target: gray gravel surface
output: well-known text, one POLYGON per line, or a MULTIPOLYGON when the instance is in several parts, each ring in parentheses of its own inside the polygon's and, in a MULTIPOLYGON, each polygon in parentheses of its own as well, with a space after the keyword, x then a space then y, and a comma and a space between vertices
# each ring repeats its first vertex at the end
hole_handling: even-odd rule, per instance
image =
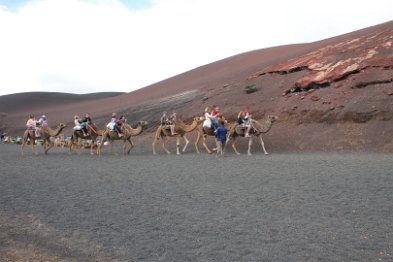
POLYGON ((190 153, 182 155, 162 155, 152 156, 150 152, 136 149, 128 156, 91 156, 85 151, 79 156, 75 155, 69 156, 66 150, 54 149, 47 155, 33 156, 27 147, 25 156, 19 156, 16 146, 0 145, 0 261, 393 261, 393 188, 392 155, 360 153, 297 153, 244 156, 228 155, 218 159, 211 155, 190 153))

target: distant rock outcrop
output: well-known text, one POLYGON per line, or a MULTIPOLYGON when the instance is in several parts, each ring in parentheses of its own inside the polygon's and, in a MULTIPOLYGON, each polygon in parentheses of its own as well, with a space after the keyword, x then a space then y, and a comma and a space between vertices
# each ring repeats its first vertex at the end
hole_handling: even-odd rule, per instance
POLYGON ((280 64, 269 66, 251 76, 256 77, 267 74, 278 74, 282 75, 305 70, 309 73, 296 80, 292 88, 285 91, 285 94, 292 92, 306 91, 310 89, 329 86, 333 83, 341 81, 350 75, 359 73, 359 71, 378 68, 382 70, 389 70, 391 74, 387 77, 379 79, 371 79, 358 84, 354 87, 360 88, 369 85, 381 83, 393 83, 393 29, 375 32, 354 39, 350 39, 330 45, 300 56, 280 64))

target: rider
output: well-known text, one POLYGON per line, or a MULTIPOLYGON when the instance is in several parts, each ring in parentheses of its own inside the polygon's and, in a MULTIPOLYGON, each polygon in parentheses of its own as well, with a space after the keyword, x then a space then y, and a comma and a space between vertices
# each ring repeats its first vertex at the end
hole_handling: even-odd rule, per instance
POLYGON ((75 131, 80 131, 82 132, 84 137, 86 136, 86 133, 83 127, 82 121, 81 120, 78 115, 75 115, 74 118, 74 123, 75 125, 73 129, 75 131))
POLYGON ((243 118, 244 116, 244 112, 242 111, 240 111, 238 115, 237 124, 243 127, 244 127, 244 122, 243 118))
POLYGON ((27 128, 30 130, 34 130, 35 132, 35 136, 37 137, 39 136, 39 132, 37 128, 37 122, 34 116, 35 115, 30 115, 28 120, 26 124, 27 128))
POLYGON ((178 113, 174 112, 168 117, 168 123, 171 131, 171 135, 176 135, 177 133, 175 132, 175 128, 176 122, 177 114, 178 113))
POLYGON ((114 126, 114 131, 115 129, 118 133, 118 136, 121 137, 123 136, 122 129, 122 127, 124 123, 126 120, 124 115, 121 115, 119 119, 117 120, 115 125, 114 126))
POLYGON ((214 120, 214 118, 211 111, 209 107, 206 107, 205 110, 204 117, 205 119, 203 123, 203 127, 210 128, 211 128, 212 124, 212 120, 214 120))
POLYGON ((163 127, 167 127, 168 126, 168 122, 169 120, 168 115, 166 111, 164 111, 160 119, 161 124, 163 127))
POLYGON ((107 128, 111 129, 109 130, 114 130, 114 128, 116 124, 117 120, 117 116, 116 113, 112 113, 110 122, 107 124, 107 128))
POLYGON ((245 137, 250 137, 249 132, 250 134, 251 126, 251 121, 252 121, 251 117, 251 113, 247 110, 246 111, 242 113, 244 114, 243 117, 243 121, 244 127, 246 127, 245 137))
POLYGON ((40 126, 44 125, 48 125, 48 121, 46 115, 42 115, 40 119, 38 121, 40 124, 40 126))
POLYGON ((213 107, 214 109, 212 113, 212 117, 214 118, 213 121, 213 125, 215 133, 217 129, 219 124, 219 118, 222 118, 222 115, 221 114, 218 106, 214 105, 213 107))
POLYGON ((82 121, 84 131, 87 133, 88 133, 88 126, 92 124, 92 120, 89 114, 87 113, 86 112, 85 116, 82 121))

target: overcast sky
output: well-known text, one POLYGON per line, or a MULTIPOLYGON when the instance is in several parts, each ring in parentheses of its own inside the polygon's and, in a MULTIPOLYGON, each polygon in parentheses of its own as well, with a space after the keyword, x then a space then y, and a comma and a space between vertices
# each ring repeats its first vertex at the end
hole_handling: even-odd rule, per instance
POLYGON ((268 1, 256 0, 138 0, 134 1, 114 0, 0 0, 0 95, 32 91, 50 91, 74 93, 87 93, 107 91, 118 91, 129 92, 200 66, 240 53, 262 48, 280 45, 316 41, 392 20, 393 0, 360 1, 350 0, 295 0, 268 1))

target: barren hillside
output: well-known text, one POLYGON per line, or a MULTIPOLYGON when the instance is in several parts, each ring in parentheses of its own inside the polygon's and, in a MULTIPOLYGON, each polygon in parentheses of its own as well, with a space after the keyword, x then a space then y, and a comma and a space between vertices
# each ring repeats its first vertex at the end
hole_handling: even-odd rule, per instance
POLYGON ((203 66, 130 93, 93 99, 67 99, 67 95, 57 103, 46 101, 30 104, 28 98, 37 95, 29 93, 24 94, 25 98, 21 99, 18 94, 0 98, 7 102, 6 106, 0 106, 0 111, 5 112, 2 122, 3 127, 6 122, 10 133, 20 134, 24 127, 28 114, 33 113, 38 115, 44 113, 50 118, 52 125, 62 122, 71 124, 73 115, 89 112, 98 124, 103 126, 112 112, 125 113, 129 121, 146 120, 151 124, 148 131, 152 131, 156 126, 162 111, 177 111, 182 119, 189 120, 195 115, 200 115, 205 107, 215 104, 219 105, 227 118, 233 120, 239 111, 247 107, 256 119, 260 119, 269 114, 275 114, 280 118, 265 139, 270 151, 319 150, 317 151, 351 150, 393 151, 393 21, 329 39, 307 44, 289 45, 257 50, 235 56, 203 66), (255 92, 246 92, 246 87, 255 88, 255 92))

